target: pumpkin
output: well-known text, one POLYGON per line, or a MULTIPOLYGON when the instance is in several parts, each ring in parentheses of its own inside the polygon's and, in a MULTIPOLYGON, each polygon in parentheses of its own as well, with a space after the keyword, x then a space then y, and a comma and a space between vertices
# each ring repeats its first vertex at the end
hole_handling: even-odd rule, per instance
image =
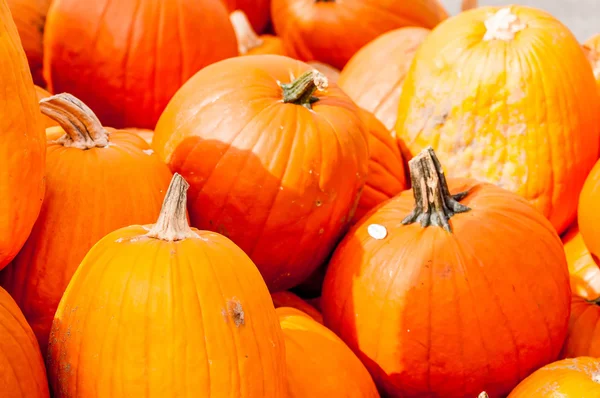
POLYGON ((273 293, 271 295, 273 302, 275 308, 286 307, 291 307, 299 310, 307 314, 313 319, 318 322, 322 324, 323 322, 322 315, 318 310, 296 295, 294 293, 286 291, 279 292, 273 293))
POLYGON ((0 51, 2 58, 0 65, 0 107, 2 111, 0 117, 0 269, 4 268, 14 257, 24 244, 38 216, 44 195, 45 153, 44 142, 44 131, 34 88, 24 52, 10 11, 5 0, 0 0, 0 51))
POLYGON ((595 79, 596 79, 598 89, 600 92, 600 34, 596 34, 587 40, 583 45, 584 51, 592 67, 595 79))
POLYGON ((272 0, 271 12, 274 29, 278 36, 282 38, 286 53, 295 58, 306 61, 318 60, 341 70, 354 54, 365 45, 382 34, 395 29, 407 26, 419 26, 431 29, 449 16, 438 0, 401 1, 379 0, 355 0, 351 1, 327 0, 308 1, 304 0, 272 0))
POLYGON ((49 345, 48 366, 49 379, 56 398, 201 396, 206 397, 283 397, 286 389, 285 350, 282 332, 266 286, 255 266, 245 253, 226 237, 215 233, 190 228, 186 218, 186 192, 188 185, 181 176, 175 175, 167 193, 158 221, 154 225, 126 227, 105 235, 87 254, 71 280, 56 312, 49 345))
POLYGON ((443 23, 430 34, 418 50, 404 83, 398 110, 397 133, 412 155, 431 144, 448 168, 448 172, 457 177, 467 177, 496 184, 523 196, 548 218, 560 234, 575 220, 577 208, 577 200, 586 176, 597 160, 600 137, 600 119, 598 94, 589 88, 595 85, 593 74, 580 46, 570 31, 560 22, 544 11, 520 6, 482 7, 462 13, 443 23))
MULTIPOLYGON (((35 88, 37 96, 38 101, 49 97, 53 95, 44 89, 43 88, 36 85, 35 88)), ((43 123, 44 121, 44 126, 46 129, 50 127, 56 127, 60 125, 56 122, 56 121, 49 117, 45 115, 42 115, 43 123)))
POLYGON ((478 0, 462 0, 461 5, 461 11, 466 11, 478 7, 478 0))
POLYGON ((573 294, 589 300, 594 300, 600 297, 600 268, 598 265, 597 258, 590 253, 585 244, 582 236, 577 225, 573 225, 566 233, 562 239, 569 269, 571 283, 571 287, 573 294))
POLYGON ((0 378, 0 390, 3 398, 48 398, 49 394, 44 363, 36 338, 16 303, 4 289, 0 288, 0 368, 2 372, 0 378))
POLYGON ((594 256, 600 257, 600 227, 598 226, 600 221, 600 215, 597 204, 600 197, 600 161, 598 161, 587 176, 579 197, 578 210, 578 223, 580 231, 586 246, 594 256))
POLYGON ((570 301, 568 270, 561 241, 549 222, 522 197, 491 184, 465 179, 446 179, 441 164, 430 147, 409 161, 413 190, 404 192, 381 205, 364 217, 345 237, 332 256, 324 282, 321 304, 325 325, 341 337, 365 363, 381 391, 390 396, 474 397, 486 390, 492 397, 504 396, 531 372, 557 358, 567 331, 570 301))
POLYGON ((328 257, 352 218, 367 175, 368 158, 367 135, 355 104, 334 84, 329 84, 323 75, 301 62, 277 55, 256 55, 228 59, 204 68, 193 77, 178 91, 158 122, 153 140, 154 151, 174 170, 190 182, 189 208, 191 224, 197 228, 216 231, 230 238, 252 258, 272 292, 286 290, 302 282, 328 257))
POLYGON ((594 398, 600 396, 600 359, 588 357, 580 357, 578 358, 566 359, 558 361, 543 367, 531 375, 521 383, 509 394, 508 398, 548 398, 565 397, 594 398))
POLYGON ((349 61, 342 71, 339 78, 339 85, 359 106, 373 113, 389 130, 393 130, 397 121, 398 105, 403 83, 416 51, 429 33, 429 29, 417 27, 408 27, 393 30, 382 35, 361 48, 349 61))
POLYGON ((360 198, 353 222, 360 220, 366 213, 379 204, 398 194, 407 188, 407 181, 405 177, 404 160, 395 139, 380 121, 378 120, 369 112, 362 110, 360 112, 362 118, 369 133, 369 147, 370 151, 369 170, 366 184, 360 198))
POLYGON ((237 10, 230 14, 230 20, 233 26, 236 35, 238 46, 239 55, 248 55, 271 54, 285 55, 283 50, 283 46, 280 38, 269 34, 265 34, 258 36, 252 27, 246 15, 243 11, 237 10))
POLYGON ((181 85, 197 71, 214 62, 237 55, 237 42, 224 3, 212 0, 189 0, 173 1, 151 0, 125 0, 121 1, 97 0, 91 2, 76 0, 54 0, 47 19, 44 47, 44 74, 52 93, 68 92, 79 98, 91 107, 105 124, 118 128, 134 127, 152 129, 169 100, 181 85))
POLYGON ((35 84, 45 86, 42 72, 43 52, 43 38, 46 16, 52 0, 6 0, 11 11, 13 19, 16 25, 29 65, 30 70, 35 84))
POLYGON ((90 248, 107 233, 134 223, 149 223, 156 218, 172 174, 141 138, 129 132, 104 128, 91 110, 76 98, 65 93, 41 100, 40 107, 44 114, 55 119, 62 127, 49 131, 46 164, 46 193, 40 214, 26 243, 10 265, 0 275, 0 284, 14 297, 34 331, 44 355, 54 314, 69 280, 90 248))
POLYGON ((588 356, 597 358, 600 357, 600 305, 600 298, 590 301, 578 296, 573 295, 572 300, 568 334, 565 341, 561 355, 564 358, 573 358, 583 356, 588 356))
POLYGON ((238 10, 243 11, 247 16, 255 32, 263 33, 266 29, 270 18, 270 0, 224 0, 226 5, 230 12, 238 10))
POLYGON ((124 130, 129 131, 134 133, 140 137, 149 145, 151 145, 154 133, 154 131, 153 130, 143 129, 131 128, 127 128, 124 130))
POLYGON ((371 377, 365 367, 355 355, 339 337, 322 325, 301 312, 291 308, 276 308, 285 340, 286 352, 288 391, 290 398, 327 398, 331 397, 364 398, 379 398, 379 395, 371 377))
POLYGON ((337 84, 340 74, 340 70, 329 65, 316 61, 310 61, 306 63, 315 69, 316 69, 320 72, 327 78, 329 82, 337 84))

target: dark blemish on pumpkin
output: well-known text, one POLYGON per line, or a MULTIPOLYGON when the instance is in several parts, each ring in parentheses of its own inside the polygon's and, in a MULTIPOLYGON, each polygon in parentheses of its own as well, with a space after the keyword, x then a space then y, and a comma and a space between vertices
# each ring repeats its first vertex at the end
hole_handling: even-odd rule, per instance
POLYGON ((445 112, 440 115, 437 115, 432 118, 432 122, 437 126, 439 125, 443 125, 446 121, 449 115, 449 113, 447 112, 445 112))
POLYGON ((320 200, 316 200, 315 204, 318 208, 319 207, 322 205, 322 201, 320 200))
POLYGON ((242 306, 240 302, 236 299, 231 299, 233 300, 228 300, 227 305, 228 309, 227 310, 227 314, 231 317, 234 322, 235 326, 239 328, 245 324, 245 314, 242 306))

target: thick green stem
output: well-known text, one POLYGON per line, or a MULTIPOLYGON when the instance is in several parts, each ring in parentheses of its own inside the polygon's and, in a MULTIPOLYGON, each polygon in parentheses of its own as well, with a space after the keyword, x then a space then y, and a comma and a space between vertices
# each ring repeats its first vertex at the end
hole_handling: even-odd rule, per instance
POLYGON ((312 95, 317 91, 325 91, 328 86, 328 80, 323 74, 316 70, 310 70, 301 75, 301 76, 292 82, 287 84, 280 84, 283 91, 283 101, 286 103, 293 103, 311 109, 313 103, 317 102, 319 98, 312 95))
POLYGON ((452 232, 449 222, 449 220, 454 214, 466 212, 471 209, 458 202, 467 196, 468 192, 462 192, 454 195, 450 194, 449 190, 443 169, 432 148, 428 147, 409 161, 410 174, 412 183, 413 193, 415 200, 415 209, 401 222, 404 224, 411 224, 415 222, 420 222, 423 227, 431 226, 438 226, 444 228, 447 232, 452 232))

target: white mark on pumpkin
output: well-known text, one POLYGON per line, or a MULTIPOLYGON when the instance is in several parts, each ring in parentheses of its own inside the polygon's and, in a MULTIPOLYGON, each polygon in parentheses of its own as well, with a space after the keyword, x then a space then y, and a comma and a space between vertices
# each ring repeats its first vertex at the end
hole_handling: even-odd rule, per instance
POLYGON ((228 316, 232 319, 236 327, 244 326, 245 322, 245 313, 241 304, 240 301, 235 298, 227 301, 227 310, 222 310, 222 314, 226 317, 226 321, 228 316))
POLYGON ((115 243, 119 243, 123 242, 123 238, 117 238, 119 239, 115 240, 115 243))
POLYGON ((148 155, 152 155, 154 153, 152 149, 146 149, 148 150, 143 150, 144 153, 148 155))
POLYGON ((591 378, 595 383, 599 383, 600 385, 600 373, 596 373, 594 374, 593 374, 591 378))
POLYGON ((387 235, 387 229, 383 226, 379 224, 370 224, 367 228, 367 230, 370 236, 376 240, 380 240, 384 239, 387 235))

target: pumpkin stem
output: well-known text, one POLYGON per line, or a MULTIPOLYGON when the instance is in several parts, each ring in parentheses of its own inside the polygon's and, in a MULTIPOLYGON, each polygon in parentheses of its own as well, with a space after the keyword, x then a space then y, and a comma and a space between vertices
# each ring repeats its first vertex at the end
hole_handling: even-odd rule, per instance
POLYGON ((599 53, 593 49, 588 46, 584 44, 583 47, 582 45, 585 54, 589 61, 592 66, 593 72, 596 79, 596 80, 600 79, 600 53, 599 53))
POLYGON ((482 392, 478 395, 478 398, 489 398, 489 394, 488 396, 487 392, 484 391, 482 392))
POLYGON ((281 84, 283 92, 283 103, 292 103, 303 106, 309 109, 312 109, 312 104, 320 99, 313 96, 315 91, 325 91, 328 86, 328 79, 320 72, 315 69, 303 73, 299 78, 288 84, 281 84))
POLYGON ((230 21, 233 26, 238 44, 238 51, 240 55, 244 55, 253 49, 259 47, 263 44, 263 40, 259 37, 253 29, 245 13, 239 9, 230 14, 230 21))
POLYGON ((483 38, 484 41, 499 40, 509 41, 515 38, 516 33, 526 28, 526 24, 522 22, 516 15, 512 13, 510 7, 505 7, 500 9, 494 14, 486 20, 484 22, 485 26, 487 30, 483 38))
POLYGON ((424 228, 431 225, 441 227, 447 231, 452 232, 449 222, 449 220, 454 214, 466 212, 471 209, 458 202, 468 195, 468 191, 459 193, 454 195, 450 194, 442 166, 439 161, 432 148, 428 147, 408 162, 409 166, 414 198, 415 198, 415 208, 401 223, 405 225, 419 221, 424 228))
POLYGON ((172 179, 164 199, 159 217, 157 221, 146 235, 150 237, 167 241, 177 241, 197 236, 192 230, 189 225, 187 219, 186 211, 188 183, 180 174, 175 173, 172 179))
POLYGON ((66 134, 56 141, 66 147, 72 147, 84 150, 99 147, 105 147, 109 144, 108 133, 92 110, 75 96, 67 93, 63 93, 41 99, 39 102, 41 112, 45 115, 56 121, 62 127, 66 134))

